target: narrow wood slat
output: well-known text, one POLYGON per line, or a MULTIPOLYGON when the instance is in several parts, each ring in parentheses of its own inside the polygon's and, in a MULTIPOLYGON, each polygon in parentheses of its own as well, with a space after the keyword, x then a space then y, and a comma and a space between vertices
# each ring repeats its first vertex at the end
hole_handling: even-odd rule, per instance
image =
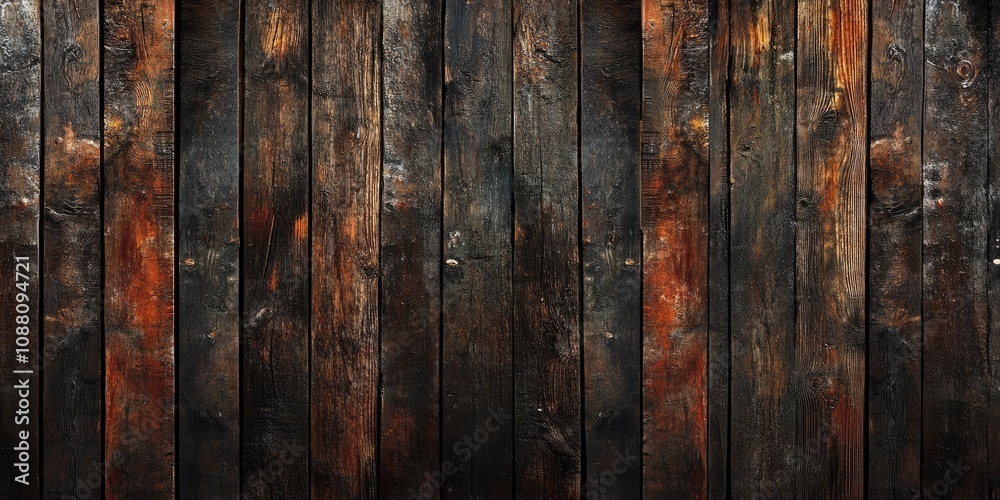
POLYGON ((733 2, 730 29, 732 33, 729 103, 729 140, 731 176, 731 234, 730 239, 732 363, 731 476, 733 498, 790 497, 795 487, 795 475, 803 465, 803 455, 795 446, 796 391, 792 381, 796 369, 795 350, 795 69, 796 45, 795 25, 796 5, 793 0, 769 0, 761 3, 733 2))
POLYGON ((381 151, 380 117, 381 113, 380 71, 381 3, 363 0, 313 1, 312 36, 312 201, 311 432, 311 488, 313 498, 377 498, 377 479, 379 352, 378 308, 379 294, 379 214, 381 151))
POLYGON ((513 456, 511 323, 512 319, 512 230, 511 221, 512 145, 511 0, 485 0, 478 2, 446 0, 444 36, 445 53, 443 257, 442 294, 442 473, 448 475, 440 496, 447 498, 510 497, 512 493, 513 456))
POLYGON ((581 3, 581 221, 583 293, 584 421, 585 460, 583 494, 612 499, 637 499, 641 492, 641 432, 642 344, 640 327, 642 311, 639 144, 639 128, 641 104, 641 10, 639 2, 628 0, 600 0, 581 3))
POLYGON ((236 0, 181 0, 178 16, 178 96, 179 108, 178 141, 179 168, 178 215, 178 334, 177 344, 178 396, 178 496, 188 498, 215 498, 239 496, 239 416, 239 267, 240 95, 240 2, 236 0))
POLYGON ((174 377, 174 3, 170 0, 155 1, 119 0, 104 4, 104 67, 105 281, 105 354, 106 358, 105 415, 105 485, 107 498, 169 497, 174 494, 175 381, 174 377))
POLYGON ((687 498, 704 498, 707 494, 707 431, 709 159, 709 68, 708 3, 704 0, 645 0, 643 11, 643 78, 641 189, 643 241, 643 496, 650 497, 680 496, 687 498))
POLYGON ((42 48, 40 2, 33 0, 0 5, 0 38, 3 44, 0 53, 0 173, 0 261, 0 328, 4 333, 0 348, 0 366, 3 388, 0 392, 0 407, 3 417, 0 427, 0 454, 7 472, 0 483, 0 498, 38 498, 40 491, 40 387, 39 382, 40 331, 39 234, 41 111, 42 48), (16 358, 19 354, 25 356, 25 362, 16 358), (29 406, 26 410, 21 405, 22 399, 29 406), (32 373, 12 373, 16 369, 32 373))
POLYGON ((103 482, 102 455, 103 362, 101 321, 102 307, 102 262, 101 190, 100 25, 98 0, 47 0, 42 4, 44 31, 44 60, 64 63, 44 65, 44 228, 44 302, 45 352, 43 454, 44 490, 49 497, 100 497, 103 482))
POLYGON ((440 394, 441 222, 442 200, 441 169, 443 57, 441 0, 418 2, 391 0, 383 3, 383 151, 380 253, 381 279, 381 367, 380 494, 386 498, 436 498, 439 486, 428 475, 439 471, 441 456, 440 422, 440 394))
POLYGON ((243 495, 248 498, 307 498, 309 494, 309 343, 310 281, 309 258, 309 101, 309 4, 307 0, 273 2, 269 0, 247 0, 244 4, 244 108, 242 205, 242 283, 243 297, 241 354, 242 362, 241 401, 243 416, 241 431, 241 480, 243 495))
POLYGON ((987 495, 988 463, 988 392, 989 382, 987 340, 987 229, 988 93, 987 60, 989 17, 988 2, 929 0, 925 6, 925 46, 923 128, 923 326, 924 336, 923 383, 922 490, 955 499, 983 498, 987 495))
MULTIPOLYGON (((991 4, 988 49, 989 59, 987 63, 989 83, 988 138, 989 142, 988 161, 988 239, 987 250, 988 258, 987 285, 989 366, 990 385, 988 422, 1000 422, 1000 364, 1000 296, 1000 162, 1000 130, 996 130, 996 125, 1000 123, 1000 7, 991 4)), ((991 499, 1000 499, 1000 450, 1000 425, 989 424, 988 444, 988 491, 991 499)))
POLYGON ((796 396, 796 452, 800 454, 802 466, 795 469, 796 496, 861 498, 864 489, 865 411, 865 356, 867 140, 867 108, 868 6, 865 0, 809 0, 798 4, 797 100, 796 121, 797 130, 796 287, 795 375, 789 390, 796 396))
POLYGON ((907 498, 920 489, 921 419, 921 247, 922 241, 921 146, 923 83, 923 2, 897 1, 872 3, 870 89, 870 179, 868 287, 869 358, 868 494, 874 498, 907 498))
POLYGON ((709 126, 708 139, 709 161, 708 324, 707 463, 708 485, 707 498, 724 500, 728 497, 730 445, 729 441, 730 377, 730 279, 729 246, 730 222, 729 113, 728 89, 730 56, 730 9, 728 0, 709 0, 708 5, 709 56, 709 126))
POLYGON ((578 90, 578 6, 576 1, 536 2, 514 1, 514 230, 514 275, 515 471, 516 496, 525 498, 580 499, 581 462, 580 281, 578 250, 579 210, 578 129, 577 122, 578 90))

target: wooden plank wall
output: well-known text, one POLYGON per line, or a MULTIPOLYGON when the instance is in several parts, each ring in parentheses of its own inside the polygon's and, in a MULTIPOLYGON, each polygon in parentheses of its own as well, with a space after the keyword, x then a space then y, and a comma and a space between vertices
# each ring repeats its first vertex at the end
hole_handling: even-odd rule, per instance
POLYGON ((0 498, 548 498, 1000 498, 1000 231, 1000 3, 970 0, 0 0, 0 468, 0 498))

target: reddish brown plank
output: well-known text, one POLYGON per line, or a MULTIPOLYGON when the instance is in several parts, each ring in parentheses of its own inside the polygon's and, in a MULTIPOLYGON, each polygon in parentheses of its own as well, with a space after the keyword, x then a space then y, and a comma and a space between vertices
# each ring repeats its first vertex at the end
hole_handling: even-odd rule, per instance
POLYGON ((796 441, 795 495, 806 497, 861 498, 864 488, 865 412, 865 356, 867 140, 867 106, 868 6, 865 0, 809 0, 798 4, 796 143, 797 162, 796 251, 796 287, 795 371, 790 390, 796 399, 796 441))
POLYGON ((643 239, 643 495, 651 497, 680 496, 687 498, 704 498, 707 494, 707 441, 708 283, 709 70, 708 8, 707 1, 645 0, 643 6, 642 220, 643 239))
POLYGON ((170 0, 151 1, 122 0, 107 2, 104 7, 104 76, 105 260, 105 351, 106 375, 105 398, 105 485, 107 498, 169 497, 174 494, 174 163, 174 3, 170 0))
POLYGON ((40 404, 39 366, 40 319, 39 282, 39 223, 40 183, 42 46, 39 1, 26 0, 0 3, 0 153, 0 265, 0 331, 4 332, 0 346, 0 366, 3 388, 0 392, 0 458, 6 471, 0 483, 0 498, 38 498, 40 490, 40 404))
POLYGON ((101 193, 100 22, 98 1, 47 0, 43 2, 44 60, 62 62, 44 65, 45 194, 44 205, 44 249, 45 369, 43 403, 44 409, 44 490, 47 496, 62 498, 67 495, 100 497, 103 481, 102 456, 103 363, 101 321, 101 265, 102 258, 101 193))
POLYGON ((381 373, 380 494, 387 498, 404 498, 416 494, 425 498, 436 498, 434 479, 427 476, 440 469, 441 456, 440 423, 440 307, 442 186, 441 181, 443 46, 441 36, 443 17, 441 0, 423 1, 393 0, 383 3, 383 144, 381 234, 381 373))
POLYGON ((365 0, 313 2, 312 21, 312 195, 311 438, 311 489, 313 498, 377 498, 377 469, 379 355, 379 209, 381 153, 380 112, 380 65, 381 4, 365 0))

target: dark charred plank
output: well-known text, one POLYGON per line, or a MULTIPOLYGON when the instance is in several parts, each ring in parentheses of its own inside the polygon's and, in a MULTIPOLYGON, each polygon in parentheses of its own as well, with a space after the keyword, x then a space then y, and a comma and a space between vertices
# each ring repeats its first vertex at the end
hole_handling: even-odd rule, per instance
POLYGON ((241 398, 242 493, 248 498, 307 498, 309 494, 309 313, 310 309, 309 230, 310 147, 309 142, 310 63, 309 58, 309 1, 249 0, 245 2, 244 67, 242 227, 243 256, 241 261, 243 298, 241 351, 242 365, 241 398))
POLYGON ((867 86, 866 64, 868 53, 868 6, 865 0, 809 0, 798 4, 797 100, 796 291, 795 372, 789 390, 796 400, 796 452, 795 483, 796 496, 811 498, 861 498, 864 491, 866 302, 867 86))
POLYGON ((762 2, 732 2, 730 27, 732 36, 729 100, 731 183, 731 304, 732 360, 731 481, 733 498, 766 498, 791 496, 795 486, 795 475, 802 462, 786 463, 795 450, 795 392, 791 384, 795 368, 795 128, 795 2, 791 0, 770 0, 762 2))
POLYGON ((992 423, 1000 422, 1000 350, 1000 309, 1000 162, 1000 131, 996 131, 993 127, 1000 122, 1000 9, 991 5, 988 49, 989 107, 988 122, 990 126, 988 134, 989 147, 988 158, 988 242, 987 252, 989 261, 987 275, 988 330, 989 368, 990 380, 989 409, 988 464, 988 486, 990 498, 996 499, 1000 498, 1000 451, 996 451, 1000 445, 1000 426, 992 423))
POLYGON ((0 272, 0 331, 4 332, 0 348, 3 388, 0 392, 0 407, 3 417, 0 429, 0 457, 7 472, 0 483, 0 498, 38 498, 40 490, 40 407, 39 362, 41 337, 39 287, 39 225, 40 187, 42 43, 40 5, 36 0, 0 4, 0 161, 0 272), (26 356, 26 364, 17 360, 18 354, 26 356), (21 460, 21 453, 28 454, 28 460, 21 460), (22 400, 29 406, 26 410, 20 405, 22 400))
POLYGON ((989 381, 987 341, 987 229, 988 93, 987 60, 989 17, 988 2, 929 0, 925 6, 925 39, 923 145, 923 385, 922 488, 937 496, 943 486, 949 499, 983 498, 987 495, 988 465, 988 388, 989 381))
POLYGON ((381 105, 380 72, 381 3, 367 0, 343 0, 334 2, 313 2, 312 67, 312 203, 311 436, 311 489, 313 498, 377 498, 377 479, 379 351, 378 309, 379 293, 379 212, 381 157, 380 109, 381 105))
POLYGON ((873 498, 909 498, 920 489, 921 367, 921 309, 922 263, 921 124, 923 89, 923 2, 895 0, 887 2, 872 2, 870 90, 870 180, 868 285, 869 351, 868 494, 873 498))
POLYGON ((640 135, 642 42, 640 2, 624 0, 601 0, 581 4, 581 249, 583 281, 584 433, 585 453, 583 494, 612 499, 637 499, 641 492, 641 393, 642 389, 641 288, 642 239, 640 224, 640 135))
POLYGON ((415 493, 423 498, 436 498, 436 488, 426 475, 439 469, 441 460, 440 419, 440 345, 441 213, 442 209, 441 158, 443 59, 441 1, 394 0, 383 3, 383 144, 381 231, 381 372, 380 494, 386 498, 406 498, 415 493))
POLYGON ((512 428, 513 382, 511 343, 512 299, 511 196, 512 174, 512 113, 511 0, 485 0, 478 2, 446 0, 444 35, 445 52, 443 254, 445 260, 442 279, 442 474, 448 476, 440 496, 449 498, 511 497, 513 481, 513 432, 512 428))
POLYGON ((105 480, 107 499, 145 497, 168 498, 174 495, 174 459, 175 453, 174 320, 174 5, 172 1, 144 2, 133 0, 108 1, 104 7, 104 114, 105 312, 105 480))
POLYGON ((51 498, 101 496, 103 477, 101 466, 103 386, 101 323, 101 264, 102 260, 101 195, 100 21, 98 1, 47 0, 43 2, 44 44, 44 77, 45 185, 43 229, 44 237, 44 308, 45 346, 43 470, 45 496, 51 498))
POLYGON ((708 7, 706 0, 643 0, 643 76, 641 190, 643 241, 643 497, 661 498, 669 496, 704 498, 707 494, 707 426, 709 161, 709 66, 708 7))
POLYGON ((181 0, 178 24, 178 91, 179 115, 178 136, 179 174, 178 209, 178 346, 177 354, 178 386, 178 496, 185 498, 231 498, 239 495, 239 314, 239 148, 240 2, 236 0, 181 0))
POLYGON ((516 496, 525 498, 576 499, 581 497, 580 318, 580 279, 578 249, 579 209, 578 129, 577 124, 578 88, 578 6, 576 1, 537 2, 516 0, 514 8, 514 258, 515 476, 516 496))
POLYGON ((709 58, 709 166, 708 315, 707 473, 708 477, 707 498, 723 500, 728 497, 730 447, 729 442, 730 350, 730 282, 729 245, 730 223, 729 112, 728 88, 730 56, 730 9, 728 0, 710 0, 708 4, 709 58))

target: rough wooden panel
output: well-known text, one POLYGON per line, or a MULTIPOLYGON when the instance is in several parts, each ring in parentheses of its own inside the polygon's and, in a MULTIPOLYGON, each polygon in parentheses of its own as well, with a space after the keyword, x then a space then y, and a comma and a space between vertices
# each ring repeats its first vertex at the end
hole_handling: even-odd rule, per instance
POLYGON ((867 107, 868 5, 864 0, 809 0, 798 4, 797 101, 797 135, 796 278, 797 294, 795 343, 796 355, 791 391, 797 404, 795 449, 803 466, 795 468, 795 495, 807 497, 860 498, 864 490, 865 406, 865 356, 867 140, 867 107))
POLYGON ((178 381, 178 496, 186 498, 225 498, 239 495, 239 408, 239 267, 240 95, 240 2, 236 0, 180 0, 178 27, 179 107, 178 142, 179 167, 178 214, 178 334, 177 359, 178 381))
POLYGON ((144 497, 171 497, 174 493, 174 399, 174 208, 174 3, 170 0, 155 1, 121 0, 104 3, 104 118, 105 308, 105 474, 106 497, 110 499, 144 497))
POLYGON ((441 169, 443 57, 441 1, 394 0, 383 3, 383 152, 381 228, 381 372, 380 493, 385 498, 404 498, 414 493, 425 498, 436 498, 438 488, 425 475, 439 470, 441 459, 440 420, 440 336, 441 224, 442 198, 441 169))
POLYGON ((380 117, 381 113, 380 69, 381 3, 367 0, 313 1, 312 86, 312 210, 311 423, 311 489, 313 498, 377 498, 379 347, 378 311, 379 291, 379 216, 381 149, 380 117))
POLYGON ((511 0, 485 0, 478 2, 446 0, 444 36, 445 52, 443 260, 442 321, 442 472, 449 476, 441 492, 444 498, 511 497, 513 460, 511 319, 512 245, 511 238, 512 131, 511 0))
POLYGON ((678 496, 689 498, 707 497, 707 435, 709 156, 708 144, 709 122, 709 66, 708 5, 706 0, 645 0, 643 6, 643 48, 642 169, 643 287, 643 496, 653 497, 678 496))
POLYGON ((923 3, 910 0, 871 3, 870 134, 869 278, 868 317, 869 354, 868 493, 874 498, 907 498, 920 489, 921 367, 921 244, 922 240, 921 215, 921 123, 923 91, 923 3))
POLYGON ((0 2, 0 219, 4 220, 0 228, 0 331, 5 332, 0 347, 0 366, 3 388, 0 392, 0 451, 0 457, 7 472, 0 481, 0 498, 38 498, 40 490, 40 387, 39 383, 40 329, 39 237, 41 100, 42 46, 39 2, 32 0, 0 2), (22 399, 29 406, 25 411, 21 406, 22 399), (27 454, 27 462, 21 459, 21 453, 27 454))
POLYGON ((770 0, 762 2, 733 2, 731 11, 732 53, 729 97, 731 184, 731 234, 730 238, 732 363, 731 473, 732 495, 736 498, 791 497, 803 458, 795 447, 796 392, 792 384, 795 362, 795 56, 795 2, 791 0, 770 0))
MULTIPOLYGON (((1000 8, 991 5, 988 50, 989 105, 988 120, 991 125, 988 134, 989 145, 988 160, 988 241, 987 250, 989 263, 987 271, 988 336, 990 386, 989 403, 989 422, 1000 422, 1000 364, 1000 301, 1000 162, 1000 132, 991 126, 1000 122, 1000 8)), ((988 486, 990 499, 1000 499, 1000 450, 1000 425, 989 424, 988 444, 988 486)))
POLYGON ((925 39, 923 145, 923 326, 924 334, 923 385, 922 488, 936 495, 944 489, 950 499, 984 498, 987 494, 988 462, 988 420, 987 283, 987 225, 988 97, 987 58, 989 19, 988 2, 929 0, 925 7, 925 39))
POLYGON ((244 103, 243 162, 242 278, 243 300, 241 351, 242 365, 241 398, 243 416, 241 432, 242 454, 241 478, 243 495, 248 498, 307 498, 309 494, 309 314, 310 310, 309 229, 310 148, 309 143, 309 5, 308 1, 248 0, 244 4, 244 103))
POLYGON ((730 9, 728 0, 709 0, 708 6, 709 54, 709 128, 708 135, 709 165, 708 318, 708 384, 707 407, 707 449, 708 499, 724 499, 728 497, 730 445, 729 440, 730 380, 730 279, 729 246, 730 222, 729 113, 728 87, 730 58, 730 9))
POLYGON ((49 497, 100 495, 103 477, 101 468, 103 388, 101 313, 102 309, 101 179, 100 36, 99 4, 97 0, 70 2, 63 0, 47 0, 43 2, 44 44, 44 81, 45 180, 44 215, 44 270, 45 384, 43 397, 44 415, 44 490, 49 497))
POLYGON ((627 0, 602 0, 581 3, 581 222, 583 290, 584 424, 585 457, 583 494, 612 499, 636 499, 641 493, 641 385, 642 381, 641 300, 641 260, 639 138, 641 99, 641 11, 639 2, 627 0))
POLYGON ((578 124, 578 4, 571 0, 540 2, 514 1, 514 241, 514 276, 515 470, 516 496, 525 498, 580 499, 581 458, 580 283, 578 248, 579 215, 578 124))

